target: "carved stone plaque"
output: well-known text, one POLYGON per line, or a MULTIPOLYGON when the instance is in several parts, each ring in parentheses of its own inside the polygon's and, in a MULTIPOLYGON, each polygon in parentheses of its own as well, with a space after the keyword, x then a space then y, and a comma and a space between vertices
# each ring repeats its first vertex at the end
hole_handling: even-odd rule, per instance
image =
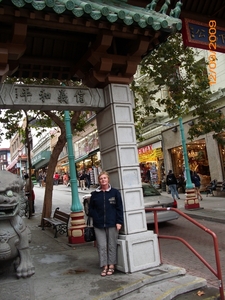
POLYGON ((93 89, 82 87, 76 87, 54 86, 43 85, 7 84, 2 84, 0 87, 0 108, 4 109, 20 109, 47 110, 77 110, 75 111, 85 110, 98 111, 105 107, 103 95, 103 90, 99 89, 93 89))

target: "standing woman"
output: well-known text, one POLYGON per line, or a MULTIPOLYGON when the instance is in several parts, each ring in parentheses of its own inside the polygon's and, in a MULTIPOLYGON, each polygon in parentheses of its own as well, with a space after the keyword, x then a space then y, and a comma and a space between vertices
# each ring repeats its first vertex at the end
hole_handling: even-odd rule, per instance
POLYGON ((33 182, 31 180, 31 185, 30 187, 29 175, 27 174, 24 175, 25 182, 24 191, 25 189, 25 194, 28 198, 29 201, 29 197, 31 193, 32 194, 31 198, 31 202, 30 202, 32 207, 31 208, 32 213, 34 214, 35 212, 34 205, 35 195, 33 190, 34 186, 33 182))
POLYGON ((198 200, 203 200, 202 196, 200 192, 200 190, 201 182, 200 177, 195 170, 194 172, 190 171, 191 179, 192 182, 195 186, 196 196, 198 200))
POLYGON ((63 184, 66 185, 68 184, 68 174, 66 173, 64 173, 63 178, 63 184))
POLYGON ((85 190, 86 189, 85 186, 85 174, 83 170, 79 178, 80 180, 80 182, 81 190, 85 190))
POLYGON ((109 183, 109 176, 107 172, 101 172, 98 177, 98 180, 100 185, 92 194, 90 201, 89 213, 93 220, 93 225, 95 229, 95 232, 98 250, 100 267, 102 268, 101 276, 111 275, 114 273, 115 265, 117 262, 117 241, 119 230, 121 229, 123 222, 123 208, 121 196, 120 192, 116 189, 111 187, 109 183))
POLYGON ((177 180, 172 170, 169 170, 168 174, 166 178, 166 183, 170 189, 171 193, 173 199, 175 200, 177 199, 175 198, 180 199, 177 189, 177 180))
POLYGON ((39 173, 38 177, 39 187, 42 187, 42 182, 43 178, 42 173, 39 173))

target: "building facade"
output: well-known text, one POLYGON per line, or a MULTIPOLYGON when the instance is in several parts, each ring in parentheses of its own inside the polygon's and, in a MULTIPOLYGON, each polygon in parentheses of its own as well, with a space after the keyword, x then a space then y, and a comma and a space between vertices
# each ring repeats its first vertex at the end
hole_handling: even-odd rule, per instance
MULTIPOLYGON (((184 173, 184 162, 180 131, 178 120, 169 120, 165 118, 163 123, 150 130, 146 133, 147 139, 138 145, 139 153, 139 161, 142 167, 146 171, 150 167, 154 153, 163 153, 154 159, 154 173, 156 168, 158 179, 158 184, 161 184, 163 179, 163 173, 165 176, 169 169, 173 170, 177 178, 184 173), (156 140, 162 139, 160 143, 156 140)), ((186 140, 188 160, 190 169, 199 173, 201 178, 202 188, 203 189, 213 180, 223 181, 225 178, 225 149, 223 143, 218 143, 216 139, 213 138, 214 132, 213 132, 197 137, 190 141, 188 134, 188 130, 197 119, 194 120, 191 115, 183 116, 184 131, 186 140)), ((217 106, 218 112, 223 117, 225 113, 225 55, 221 53, 217 52, 216 84, 210 86, 212 94, 210 101, 217 106)), ((207 58, 208 54, 207 50, 201 50, 199 55, 203 57, 207 58)), ((225 135, 221 134, 222 138, 225 142, 225 135)))
MULTIPOLYGON (((23 141, 22 135, 18 133, 16 133, 12 138, 10 141, 10 162, 7 167, 6 170, 19 175, 22 177, 24 173, 27 173, 28 167, 28 161, 27 156, 28 158, 27 148, 23 141)), ((24 119, 21 127, 25 128, 26 123, 24 119)), ((31 148, 32 150, 32 137, 30 141, 31 148)))
POLYGON ((9 164, 10 160, 10 149, 8 148, 0 148, 0 170, 3 171, 1 170, 6 170, 9 164))
MULTIPOLYGON (((74 161, 78 179, 82 172, 86 172, 86 171, 90 172, 91 178, 91 184, 96 185, 98 182, 98 175, 101 169, 101 161, 98 136, 96 120, 96 116, 94 112, 88 112, 86 115, 86 124, 83 131, 80 132, 73 135, 74 161)), ((66 173, 70 174, 69 160, 68 159, 67 145, 66 144, 60 156, 57 164, 56 171, 61 174, 66 173)))

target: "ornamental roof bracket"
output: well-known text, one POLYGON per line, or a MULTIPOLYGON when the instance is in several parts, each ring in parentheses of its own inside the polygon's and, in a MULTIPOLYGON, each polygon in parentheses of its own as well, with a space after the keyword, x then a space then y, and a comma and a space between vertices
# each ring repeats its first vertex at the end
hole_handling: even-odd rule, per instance
MULTIPOLYGON (((170 10, 170 16, 175 18, 179 18, 181 11, 181 6, 183 5, 181 1, 179 0, 176 4, 175 8, 170 10)), ((169 6, 170 4, 170 0, 165 0, 165 3, 164 3, 159 11, 159 13, 164 14, 166 14, 169 6)), ((152 11, 156 11, 155 10, 158 0, 152 0, 151 3, 150 3, 146 6, 146 10, 152 11)))
POLYGON ((179 18, 181 11, 181 6, 184 4, 180 1, 179 0, 176 4, 175 8, 173 9, 171 9, 170 16, 175 18, 179 18))
POLYGON ((165 0, 165 3, 164 3, 159 11, 159 13, 166 14, 166 13, 168 10, 170 4, 170 0, 165 0))
POLYGON ((155 10, 158 0, 152 0, 152 2, 147 5, 146 8, 146 9, 151 10, 149 11, 155 10))

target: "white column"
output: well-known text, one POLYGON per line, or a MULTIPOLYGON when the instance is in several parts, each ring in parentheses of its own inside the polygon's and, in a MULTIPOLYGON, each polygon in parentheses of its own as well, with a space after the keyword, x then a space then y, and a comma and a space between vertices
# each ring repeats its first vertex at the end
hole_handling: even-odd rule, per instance
POLYGON ((215 179, 219 181, 223 181, 223 178, 222 165, 219 150, 219 148, 217 140, 213 138, 213 134, 212 133, 208 133, 205 137, 207 153, 209 164, 209 168, 210 172, 211 180, 214 180, 215 179))
POLYGON ((104 95, 106 107, 104 110, 97 114, 97 122, 101 155, 102 169, 109 173, 112 186, 120 190, 123 199, 124 209, 124 227, 119 237, 118 244, 118 263, 117 268, 122 271, 127 272, 137 271, 159 265, 160 261, 157 236, 151 231, 147 231, 145 214, 141 184, 141 179, 138 158, 134 123, 133 118, 133 103, 129 87, 128 85, 114 84, 110 84, 104 90, 104 95))

